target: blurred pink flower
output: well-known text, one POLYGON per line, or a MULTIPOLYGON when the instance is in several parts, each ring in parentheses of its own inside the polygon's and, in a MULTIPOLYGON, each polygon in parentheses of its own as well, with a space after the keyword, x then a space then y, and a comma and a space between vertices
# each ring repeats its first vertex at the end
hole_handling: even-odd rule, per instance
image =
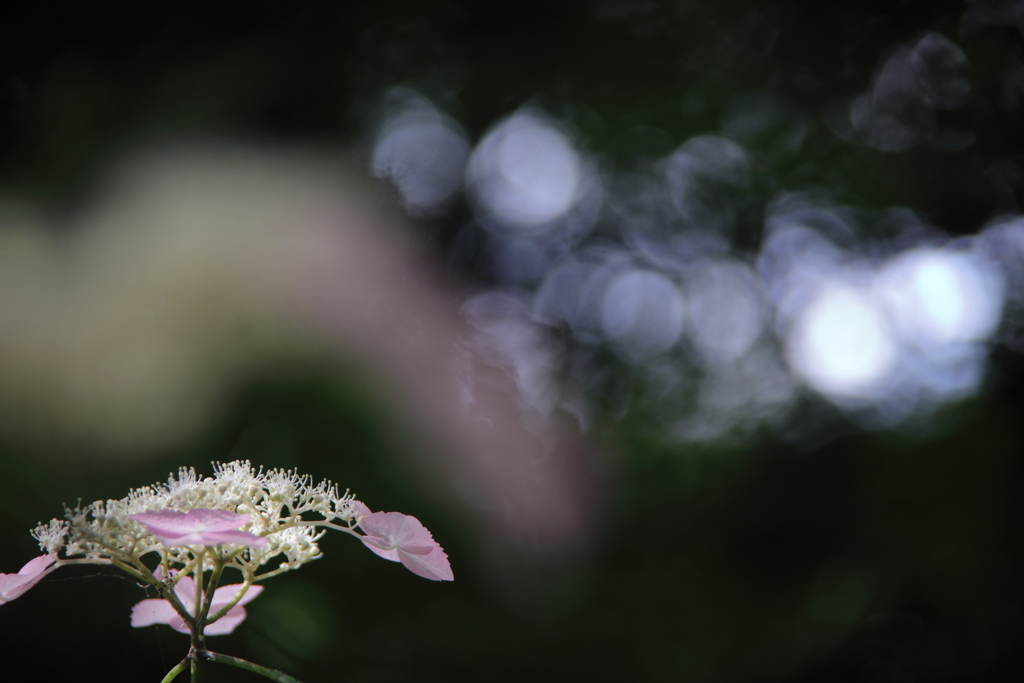
MULTIPOLYGON (((161 623, 170 625, 172 629, 187 634, 191 632, 188 626, 169 601, 162 599, 144 599, 132 608, 131 627, 142 627, 161 623)), ((244 605, 257 597, 263 590, 263 586, 253 585, 233 608, 224 617, 204 628, 205 635, 219 635, 231 633, 247 616, 244 605)), ((191 616, 195 614, 195 583, 191 577, 182 577, 175 586, 175 593, 191 616)), ((213 595, 210 611, 211 616, 230 602, 243 587, 243 584, 229 584, 216 589, 213 595)))
POLYGON ((419 576, 436 581, 453 581, 453 573, 447 556, 441 547, 417 518, 397 512, 371 512, 363 503, 356 503, 356 510, 360 528, 367 534, 362 537, 362 542, 374 553, 388 560, 400 562, 408 569, 419 576))
POLYGON ((0 573, 0 604, 6 603, 20 596, 31 588, 50 572, 57 568, 54 558, 47 554, 33 559, 26 563, 17 574, 0 573))
POLYGON ((163 510, 139 513, 129 517, 143 526, 166 546, 186 546, 199 545, 210 546, 228 543, 242 546, 261 547, 266 546, 266 539, 238 529, 251 521, 248 515, 217 509, 197 508, 186 512, 163 510))

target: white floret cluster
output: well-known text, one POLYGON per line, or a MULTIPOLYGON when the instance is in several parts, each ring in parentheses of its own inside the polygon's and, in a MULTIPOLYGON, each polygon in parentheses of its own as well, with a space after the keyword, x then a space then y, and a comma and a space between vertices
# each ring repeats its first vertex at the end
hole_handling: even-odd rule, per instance
POLYGON ((264 547, 240 547, 231 553, 233 565, 252 580, 255 570, 278 556, 284 556, 278 570, 294 569, 322 555, 317 543, 328 527, 348 532, 360 521, 353 497, 328 480, 317 483, 310 477, 291 470, 254 468, 249 461, 235 461, 224 464, 215 464, 213 477, 200 478, 192 468, 183 468, 164 483, 134 489, 123 499, 100 501, 65 509, 65 517, 39 526, 32 532, 42 549, 55 558, 77 559, 88 562, 136 565, 141 557, 151 552, 161 553, 161 564, 187 564, 195 554, 187 547, 167 547, 130 516, 157 510, 189 511, 195 509, 215 509, 248 515, 251 521, 245 530, 268 541, 264 547))

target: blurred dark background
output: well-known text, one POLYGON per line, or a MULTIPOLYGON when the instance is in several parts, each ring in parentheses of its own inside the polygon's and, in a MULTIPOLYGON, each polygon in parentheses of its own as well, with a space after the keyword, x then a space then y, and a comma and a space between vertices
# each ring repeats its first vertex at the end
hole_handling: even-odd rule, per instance
MULTIPOLYGON (((20 389, 0 392, 0 571, 13 572, 38 552, 28 530, 78 501, 120 497, 185 465, 209 474, 211 461, 242 459, 333 479, 376 509, 399 510, 421 518, 448 552, 457 579, 452 584, 423 581, 339 535, 323 540, 324 558, 271 582, 236 633, 216 640, 215 649, 280 668, 304 681, 546 680, 886 682, 1015 680, 1021 667, 1024 359, 1021 355, 1024 169, 1024 4, 1017 2, 804 2, 800 1, 386 2, 374 3, 25 3, 0 9, 0 224, 0 269, 20 273, 32 253, 77 244, 100 180, 135 150, 181 144, 305 150, 335 160, 382 223, 400 223, 481 348, 491 349, 528 418, 556 425, 574 453, 558 475, 579 486, 578 522, 534 541, 478 519, 470 495, 458 499, 446 485, 420 425, 355 355, 287 352, 245 366, 197 420, 158 439, 120 439, 62 427, 59 384, 33 393, 36 408, 23 414, 20 389), (842 356, 815 345, 854 339, 842 356), (829 310, 855 327, 832 333, 829 310), (19 237, 25 214, 44 228, 19 237), (936 281, 911 269, 927 262, 936 281)), ((188 639, 165 628, 130 629, 127 615, 144 592, 108 569, 64 568, 0 611, 0 631, 9 666, 32 666, 32 680, 157 680, 186 653, 188 639)), ((0 338, 19 333, 13 303, 31 277, 0 286, 0 338)), ((511 496, 505 514, 543 528, 548 509, 511 496)), ((4 350, 0 380, 9 386, 36 381, 4 350)), ((215 667, 210 681, 257 680, 244 672, 215 667)), ((62 327, 42 325, 40 335, 59 346, 62 327)), ((18 313, 45 320, 47 308, 18 313)))

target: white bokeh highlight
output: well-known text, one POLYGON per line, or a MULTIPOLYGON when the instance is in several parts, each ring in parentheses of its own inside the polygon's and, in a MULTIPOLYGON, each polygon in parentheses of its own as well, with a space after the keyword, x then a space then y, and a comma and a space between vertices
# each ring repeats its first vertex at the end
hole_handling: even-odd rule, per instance
POLYGON ((888 307, 898 329, 907 341, 926 351, 945 346, 986 340, 994 333, 1000 321, 1004 297, 1004 283, 996 268, 972 252, 928 247, 920 247, 905 252, 891 261, 880 274, 878 291, 888 307))
POLYGON ((868 292, 854 286, 836 283, 824 286, 797 315, 787 338, 787 360, 794 373, 813 388, 835 398, 871 399, 883 391, 898 358, 898 348, 883 309, 868 292))
POLYGON ((605 334, 629 359, 644 360, 660 355, 676 344, 682 334, 685 314, 685 302, 681 291, 669 278, 658 272, 637 268, 620 274, 609 284, 605 292, 601 312, 602 326, 605 334))
POLYGON ((438 111, 427 99, 411 91, 406 93, 400 105, 386 116, 376 136, 372 150, 371 169, 374 176, 390 180, 400 194, 404 207, 413 215, 428 215, 436 213, 450 201, 462 185, 470 147, 464 131, 454 120, 438 111))
POLYGON ((537 113, 525 111, 514 114, 498 124, 484 136, 471 156, 467 172, 467 184, 471 198, 484 224, 516 230, 535 230, 544 228, 569 212, 582 196, 587 169, 578 151, 566 131, 553 121, 537 113))
POLYGON ((720 259, 709 263, 697 271, 687 283, 688 317, 688 332, 693 347, 701 362, 714 367, 735 363, 751 349, 761 335, 764 324, 763 300, 756 277, 747 265, 737 261, 720 259))

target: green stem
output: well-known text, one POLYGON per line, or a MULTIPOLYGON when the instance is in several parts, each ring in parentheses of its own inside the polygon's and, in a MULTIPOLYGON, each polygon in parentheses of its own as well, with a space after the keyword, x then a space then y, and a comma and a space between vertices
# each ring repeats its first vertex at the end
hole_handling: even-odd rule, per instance
POLYGON ((148 577, 136 569, 126 562, 116 557, 111 557, 110 564, 114 565, 138 579, 148 583, 154 583, 155 579, 148 577))
POLYGON ((203 601, 203 593, 202 593, 204 574, 203 562, 205 549, 201 549, 197 555, 197 564, 193 571, 195 593, 193 601, 193 608, 196 613, 193 621, 189 624, 191 632, 191 648, 190 652, 191 664, 191 683, 204 683, 205 675, 205 660, 202 655, 205 651, 205 641, 202 620, 200 612, 203 601))
MULTIPOLYGON (((304 526, 325 527, 346 533, 357 538, 362 538, 362 535, 357 532, 351 527, 337 525, 326 521, 302 520, 296 523, 296 526, 304 526)), ((274 529, 273 531, 278 531, 278 529, 274 529)))
MULTIPOLYGON (((192 557, 194 558, 172 577, 169 572, 169 568, 165 566, 165 576, 166 576, 170 586, 173 587, 183 578, 189 575, 193 570, 196 564, 198 557, 192 557)), ((164 562, 167 562, 165 555, 164 562)))
POLYGON ((205 651, 199 655, 208 660, 238 667, 263 676, 279 683, 300 683, 298 680, 279 671, 258 665, 243 659, 209 651, 205 651))
POLYGON ((208 621, 207 619, 214 595, 217 588, 224 568, 223 559, 219 554, 214 554, 214 568, 209 581, 206 586, 204 598, 201 608, 196 615, 196 626, 199 631, 203 632, 206 625, 216 620, 215 618, 208 621))
POLYGON ((170 683, 189 666, 191 660, 191 656, 186 656, 182 661, 171 670, 167 674, 162 680, 161 683, 170 683))
POLYGON ((240 602, 251 586, 251 584, 247 579, 243 586, 231 601, 226 604, 214 615, 207 620, 206 623, 213 623, 223 617, 240 602))
POLYGON ((168 601, 183 619, 185 623, 191 627, 194 623, 193 615, 188 612, 184 605, 180 600, 173 588, 167 584, 158 581, 156 585, 160 591, 161 596, 168 601))
POLYGON ((78 564, 103 565, 112 565, 111 560, 104 558, 98 558, 94 559, 90 558, 80 558, 62 559, 55 556, 50 556, 54 558, 58 566, 66 566, 78 564))
MULTIPOLYGON (((197 564, 193 571, 194 573, 194 597, 193 608, 195 612, 194 616, 198 624, 200 619, 199 612, 203 603, 203 592, 202 594, 204 575, 204 570, 203 563, 205 552, 205 548, 200 550, 197 556, 197 564)), ((200 634, 203 632, 199 629, 200 634)))
POLYGON ((160 591, 160 595, 171 604, 181 617, 185 623, 191 627, 194 623, 194 617, 186 609, 179 599, 173 589, 169 588, 162 584, 159 584, 160 591))
MULTIPOLYGON (((157 578, 139 558, 134 559, 135 568, 114 556, 109 562, 145 582, 158 587, 163 598, 167 600, 190 626, 194 619, 187 611, 172 588, 179 577, 175 577, 175 581, 169 584, 165 583, 157 578)), ((166 572, 165 577, 169 578, 166 572)))
POLYGON ((205 660, 193 651, 190 655, 191 663, 191 683, 204 683, 205 675, 205 660))
POLYGON ((278 568, 260 575, 254 576, 252 580, 253 583, 259 582, 272 577, 294 569, 293 567, 283 568, 278 568))

